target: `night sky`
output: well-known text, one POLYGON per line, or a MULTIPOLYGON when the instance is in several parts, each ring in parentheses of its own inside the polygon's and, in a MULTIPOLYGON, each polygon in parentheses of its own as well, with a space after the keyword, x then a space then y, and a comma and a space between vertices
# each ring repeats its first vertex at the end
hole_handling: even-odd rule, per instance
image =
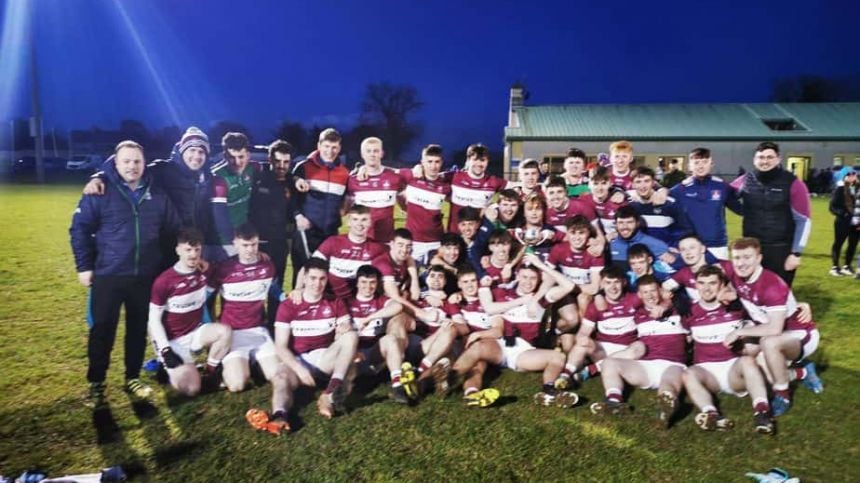
POLYGON ((361 97, 367 83, 384 81, 415 86, 426 105, 417 116, 426 127, 418 144, 441 142, 454 151, 476 140, 501 148, 510 85, 517 79, 526 83, 532 104, 569 103, 709 102, 768 101, 775 78, 808 74, 837 78, 860 78, 859 1, 601 2, 452 1, 448 2, 359 1, 113 0, 0 0, 3 30, 0 61, 0 119, 30 115, 26 33, 27 11, 36 18, 36 43, 45 126, 64 130, 89 127, 116 128, 120 119, 141 119, 149 128, 195 123, 205 127, 218 120, 235 120, 248 126, 256 143, 270 142, 270 131, 282 120, 347 128, 358 118, 361 97))

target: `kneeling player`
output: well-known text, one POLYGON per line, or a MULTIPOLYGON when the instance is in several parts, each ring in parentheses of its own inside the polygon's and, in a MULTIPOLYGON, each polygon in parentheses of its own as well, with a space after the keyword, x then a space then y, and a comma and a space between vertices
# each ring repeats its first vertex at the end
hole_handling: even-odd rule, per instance
POLYGON ((691 400, 701 411, 694 419, 703 430, 730 429, 734 423, 719 413, 713 401, 713 394, 722 392, 742 397, 749 393, 753 403, 755 431, 769 435, 776 431, 771 417, 764 377, 754 359, 749 356, 741 356, 741 349, 732 344, 730 348, 725 345, 726 337, 744 325, 744 313, 739 309, 730 309, 719 302, 718 295, 727 282, 724 272, 716 266, 709 265, 701 268, 696 275, 696 287, 701 299, 692 306, 691 314, 683 321, 692 335, 694 365, 686 370, 683 377, 686 390, 691 400))
POLYGON ((201 390, 201 378, 195 366, 193 355, 209 347, 206 370, 209 380, 217 379, 217 369, 230 348, 231 332, 229 327, 220 323, 201 324, 202 317, 207 297, 208 274, 199 270, 203 239, 202 235, 196 228, 182 229, 178 234, 176 253, 178 257, 177 263, 156 278, 152 289, 148 324, 149 332, 159 359, 166 367, 171 385, 179 392, 188 396, 195 396, 201 390))
MULTIPOLYGON (((534 396, 535 403, 546 406, 571 407, 578 402, 578 395, 572 392, 555 390, 553 383, 563 369, 565 357, 562 353, 552 350, 535 348, 533 344, 540 338, 540 326, 546 306, 556 302, 572 291, 575 285, 563 275, 551 269, 534 254, 525 254, 524 265, 519 268, 516 275, 516 284, 511 287, 498 287, 492 290, 483 286, 479 292, 482 307, 488 315, 502 314, 503 320, 503 338, 497 340, 497 348, 487 347, 480 360, 519 371, 532 372, 542 371, 542 390, 534 396), (539 300, 537 295, 542 275, 553 278, 555 285, 539 300)), ((490 335, 497 336, 500 331, 497 324, 490 335)), ((469 336, 477 339, 484 336, 469 336)))
POLYGON ((616 414, 627 408, 623 398, 624 383, 647 389, 658 389, 657 403, 660 408, 660 418, 667 427, 676 408, 678 397, 683 386, 682 375, 686 366, 686 346, 687 330, 683 327, 680 316, 666 310, 666 303, 662 300, 658 281, 652 275, 645 275, 639 279, 637 293, 643 304, 635 313, 634 318, 639 339, 646 347, 646 354, 639 360, 633 360, 610 357, 603 361, 601 376, 606 395, 606 401, 593 403, 590 408, 593 413, 606 412, 616 414))
POLYGON ((329 263, 317 258, 310 258, 304 266, 305 274, 301 302, 296 303, 291 297, 281 303, 277 312, 275 324, 275 347, 280 360, 289 368, 288 389, 290 393, 300 384, 311 386, 328 380, 327 386, 317 401, 318 412, 326 419, 331 419, 338 407, 342 405, 350 390, 351 380, 344 381, 347 377, 352 378, 353 374, 348 375, 356 353, 359 336, 351 328, 349 313, 343 301, 324 297, 329 263))
POLYGON ((406 345, 406 341, 389 334, 385 335, 387 321, 402 312, 402 305, 381 293, 381 272, 371 265, 363 265, 356 271, 356 295, 347 300, 347 306, 352 317, 353 327, 358 333, 359 341, 357 356, 359 361, 358 376, 365 372, 374 373, 374 369, 384 360, 389 370, 392 385, 391 397, 395 402, 408 403, 408 398, 400 380, 401 371, 406 345))

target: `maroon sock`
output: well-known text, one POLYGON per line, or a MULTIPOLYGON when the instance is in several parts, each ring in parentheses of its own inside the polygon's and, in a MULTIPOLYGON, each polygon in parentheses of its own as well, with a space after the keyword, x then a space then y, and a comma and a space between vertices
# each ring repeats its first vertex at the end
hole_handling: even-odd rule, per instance
POLYGON ((802 380, 807 376, 807 372, 805 368, 803 367, 799 367, 801 368, 795 368, 793 369, 795 373, 795 380, 802 380))
POLYGON ((326 389, 325 388, 325 393, 331 393, 335 391, 341 385, 342 381, 341 379, 337 378, 331 378, 326 389))
POLYGON ((770 408, 768 403, 766 401, 762 401, 757 403, 754 405, 754 411, 757 413, 763 412, 768 413, 770 412, 770 408))
POLYGON ((790 393, 788 389, 783 389, 785 390, 774 390, 774 395, 777 396, 790 400, 790 393))
POLYGON ((587 366, 588 374, 593 377, 594 376, 600 373, 600 371, 597 365, 593 363, 587 366))

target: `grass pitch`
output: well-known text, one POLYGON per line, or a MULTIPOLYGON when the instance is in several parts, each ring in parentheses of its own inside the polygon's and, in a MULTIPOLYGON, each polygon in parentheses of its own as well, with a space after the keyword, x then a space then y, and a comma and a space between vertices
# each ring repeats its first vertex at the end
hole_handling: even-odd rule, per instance
MULTIPOLYGON (((741 481, 744 473, 779 466, 806 481, 860 481, 858 445, 860 418, 855 408, 860 398, 860 323, 860 281, 827 276, 833 222, 824 200, 814 200, 814 231, 794 288, 797 298, 811 303, 823 336, 815 357, 827 390, 818 396, 799 386, 792 411, 778 420, 778 434, 772 438, 753 433, 749 400, 721 396, 724 413, 737 421, 735 430, 725 433, 704 433, 695 426, 691 406, 682 407, 683 418, 669 432, 656 427, 653 392, 634 391, 630 400, 636 411, 621 418, 598 418, 590 414, 586 405, 603 397, 599 381, 589 381, 581 391, 584 401, 574 409, 538 408, 530 401, 539 384, 539 375, 505 372, 491 383, 504 395, 494 408, 468 410, 455 396, 443 401, 431 396, 416 407, 402 407, 387 400, 387 385, 372 387, 349 398, 350 413, 328 422, 317 416, 310 395, 301 396, 297 413, 302 427, 283 439, 252 431, 242 417, 249 407, 269 408, 269 386, 257 386, 240 394, 215 393, 188 401, 161 387, 157 392, 156 413, 144 414, 122 393, 122 344, 117 343, 108 380, 111 417, 94 423, 91 411, 84 407, 86 357, 85 290, 77 283, 67 230, 81 189, 77 186, 32 187, 0 185, 0 286, 3 298, 0 304, 0 474, 11 476, 29 468, 40 468, 52 475, 93 472, 105 466, 121 464, 140 479, 154 481, 382 481, 407 480, 506 481, 514 480, 625 481, 741 481)), ((739 234, 738 218, 731 218, 731 234, 739 234)))

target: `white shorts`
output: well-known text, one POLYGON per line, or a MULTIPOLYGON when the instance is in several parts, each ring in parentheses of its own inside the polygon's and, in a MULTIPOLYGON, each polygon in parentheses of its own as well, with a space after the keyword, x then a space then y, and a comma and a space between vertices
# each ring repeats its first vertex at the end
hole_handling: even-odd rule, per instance
POLYGON ((719 260, 728 261, 729 257, 728 246, 721 246, 719 247, 708 247, 707 249, 713 256, 719 260))
POLYGON ((726 361, 718 362, 709 362, 696 364, 696 367, 700 367, 712 375, 717 381, 721 392, 738 396, 739 397, 746 397, 747 391, 737 392, 732 389, 729 380, 729 373, 736 362, 740 359, 737 357, 726 361))
POLYGON ((515 337, 515 346, 507 346, 504 338, 497 339, 498 342, 502 351, 502 366, 513 370, 518 371, 517 364, 518 357, 524 352, 535 349, 532 345, 520 337, 515 337))
MULTIPOLYGON (((808 357, 816 351, 820 341, 820 333, 816 328, 810 331, 804 330, 792 330, 784 332, 788 335, 801 341, 802 347, 801 355, 797 359, 798 361, 808 357)), ((788 361, 789 364, 796 361, 788 361)))
POLYGON ((299 357, 304 364, 310 366, 314 369, 319 370, 319 366, 322 359, 323 354, 326 352, 327 348, 319 348, 308 352, 300 354, 299 357))
POLYGON ((230 351, 222 360, 225 361, 236 358, 246 359, 250 362, 275 355, 274 344, 267 329, 263 327, 256 327, 247 329, 233 330, 230 351))
POLYGON ((412 258, 418 262, 425 264, 430 260, 423 260, 430 251, 437 250, 441 245, 439 241, 433 242, 425 242, 413 241, 412 248, 412 258))
MULTIPOLYGON (((202 345, 200 341, 203 325, 200 325, 191 332, 182 336, 176 338, 169 341, 169 346, 178 356, 182 358, 183 362, 187 364, 195 362, 192 353, 202 349, 202 345)), ((157 357, 158 361, 164 363, 161 354, 157 352, 157 357)))
POLYGON ((616 353, 628 349, 629 345, 620 344, 608 342, 604 342, 596 341, 597 348, 603 350, 607 357, 611 356, 616 353))
POLYGON ((681 363, 670 361, 657 359, 655 360, 637 360, 645 372, 647 377, 647 385, 640 387, 643 389, 658 389, 663 375, 668 368, 673 367, 678 367, 683 370, 687 367, 681 363))

